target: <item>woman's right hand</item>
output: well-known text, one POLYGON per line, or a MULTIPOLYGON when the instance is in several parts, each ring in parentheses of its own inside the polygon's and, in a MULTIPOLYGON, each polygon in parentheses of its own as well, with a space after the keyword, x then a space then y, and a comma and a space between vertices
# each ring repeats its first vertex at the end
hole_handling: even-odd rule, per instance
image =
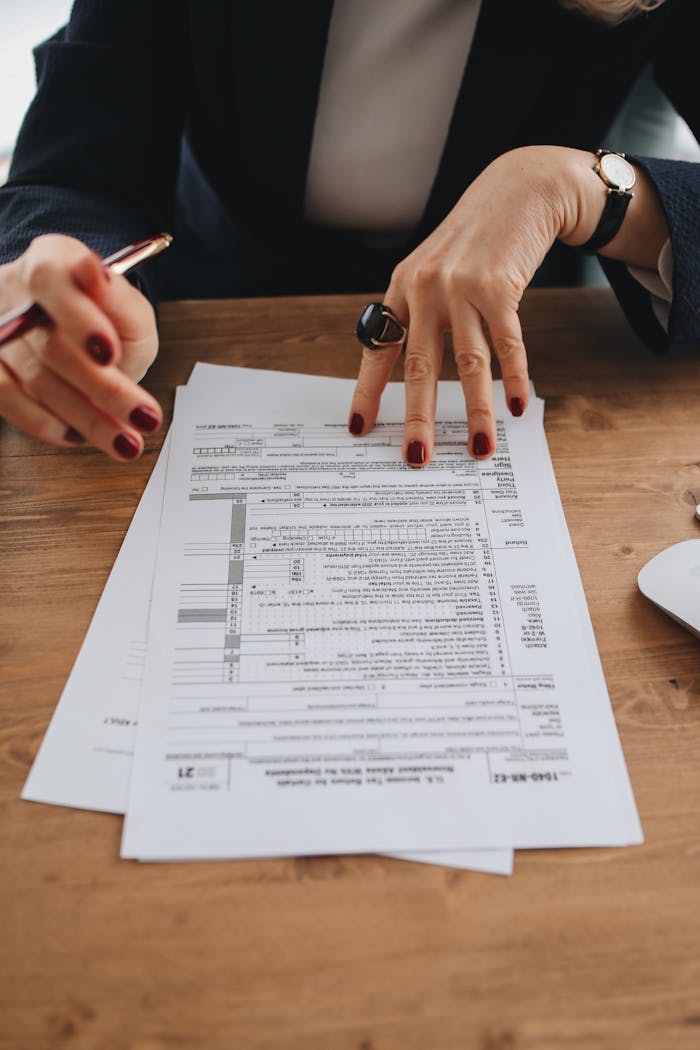
POLYGON ((148 300, 123 276, 111 274, 92 251, 72 237, 52 234, 38 237, 21 257, 0 267, 0 315, 35 301, 51 317, 52 325, 38 328, 0 347, 0 415, 28 434, 55 445, 68 446, 89 442, 118 461, 133 460, 143 452, 143 434, 155 431, 163 420, 158 402, 138 384, 157 354, 158 340, 154 312, 148 300))

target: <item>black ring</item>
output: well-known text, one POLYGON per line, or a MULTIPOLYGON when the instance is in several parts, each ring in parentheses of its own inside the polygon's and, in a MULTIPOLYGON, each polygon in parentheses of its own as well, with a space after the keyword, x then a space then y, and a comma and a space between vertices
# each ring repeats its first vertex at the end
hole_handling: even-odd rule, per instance
POLYGON ((382 348, 403 343, 407 335, 407 330, 389 307, 382 303, 369 303, 363 310, 357 322, 357 338, 364 346, 370 349, 382 348))

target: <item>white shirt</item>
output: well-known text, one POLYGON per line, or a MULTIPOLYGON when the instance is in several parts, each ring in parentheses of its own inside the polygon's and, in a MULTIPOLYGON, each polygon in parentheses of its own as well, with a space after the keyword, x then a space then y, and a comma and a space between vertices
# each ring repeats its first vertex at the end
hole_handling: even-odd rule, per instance
POLYGON ((306 219, 318 224, 369 232, 400 233, 414 228, 423 213, 441 158, 476 25, 481 0, 335 0, 332 13, 307 176, 305 207, 306 219))

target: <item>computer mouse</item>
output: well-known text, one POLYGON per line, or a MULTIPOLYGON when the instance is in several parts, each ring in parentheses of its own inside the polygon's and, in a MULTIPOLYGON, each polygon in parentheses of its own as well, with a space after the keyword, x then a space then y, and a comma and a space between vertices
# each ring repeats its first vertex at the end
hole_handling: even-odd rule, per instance
POLYGON ((644 595, 676 621, 700 638, 700 539, 693 539, 678 543, 662 551, 650 560, 638 573, 638 585, 644 595))

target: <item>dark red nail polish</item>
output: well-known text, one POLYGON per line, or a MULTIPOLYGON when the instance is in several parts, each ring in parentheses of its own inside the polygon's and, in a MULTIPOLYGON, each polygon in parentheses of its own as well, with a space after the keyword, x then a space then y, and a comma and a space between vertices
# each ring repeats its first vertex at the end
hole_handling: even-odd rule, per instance
POLYGON ((95 361, 101 365, 106 365, 110 363, 114 356, 114 352, 110 344, 103 336, 94 334, 89 336, 86 342, 86 348, 88 353, 95 361))
POLYGON ((160 424, 160 417, 150 406, 139 406, 130 413, 130 421, 140 430, 145 433, 150 433, 157 429, 160 424))
POLYGON ((349 430, 352 435, 356 436, 361 433, 364 425, 363 417, 359 413, 354 413, 351 418, 349 424, 349 430))
POLYGON ((413 440, 407 445, 407 460, 410 465, 420 466, 425 462, 426 454, 424 445, 421 441, 413 440))
POLYGON ((116 452, 122 457, 130 460, 136 458, 139 454, 141 450, 140 443, 134 438, 127 434, 120 434, 113 440, 113 446, 116 452))
POLYGON ((472 447, 474 455, 479 456, 484 456, 488 454, 490 450, 490 443, 488 437, 483 433, 478 433, 473 437, 472 447))
POLYGON ((514 397, 510 399, 509 405, 512 416, 517 417, 522 416, 524 410, 523 403, 522 399, 518 397, 514 397))
POLYGON ((77 445, 83 444, 86 442, 86 438, 78 431, 72 427, 68 427, 64 434, 64 440, 77 445))

